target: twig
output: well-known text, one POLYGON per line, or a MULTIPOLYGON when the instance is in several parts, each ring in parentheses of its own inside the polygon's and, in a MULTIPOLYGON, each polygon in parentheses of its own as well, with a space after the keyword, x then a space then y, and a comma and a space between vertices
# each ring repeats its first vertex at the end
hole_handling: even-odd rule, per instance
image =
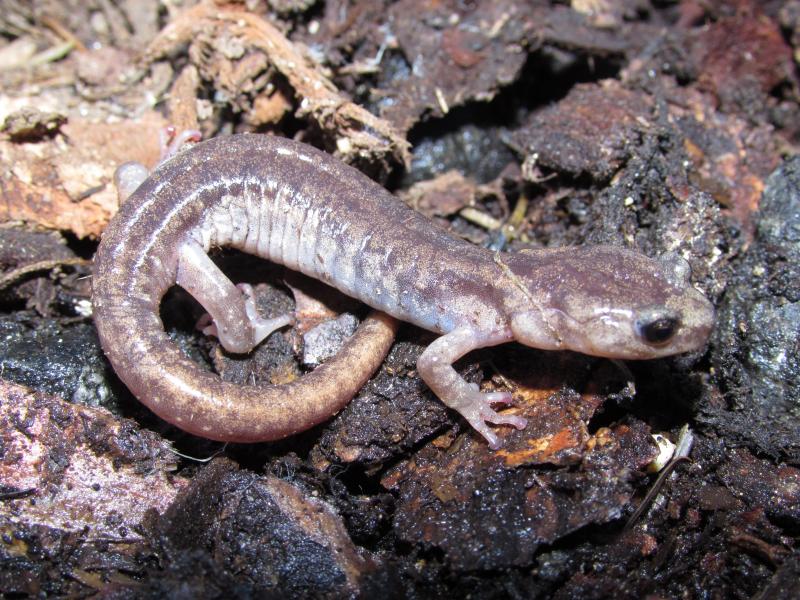
POLYGON ((689 461, 688 456, 693 445, 694 437, 688 425, 684 425, 680 432, 675 451, 672 458, 667 464, 661 472, 651 488, 636 510, 631 516, 622 531, 629 531, 633 526, 656 498, 667 479, 680 462, 689 461))
POLYGON ((39 271, 48 271, 63 266, 88 266, 90 261, 80 258, 66 258, 62 259, 46 260, 33 263, 14 269, 0 277, 0 290, 2 290, 19 280, 32 273, 39 271))

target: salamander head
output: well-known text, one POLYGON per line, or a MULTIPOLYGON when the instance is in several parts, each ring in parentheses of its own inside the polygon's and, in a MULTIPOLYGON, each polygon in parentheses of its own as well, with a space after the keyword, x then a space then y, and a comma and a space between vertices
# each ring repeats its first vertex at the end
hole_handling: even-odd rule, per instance
POLYGON ((566 248, 553 252, 524 251, 508 257, 511 276, 518 288, 527 287, 528 292, 516 295, 519 303, 511 310, 511 328, 516 340, 527 345, 549 349, 569 349, 591 355, 623 359, 649 359, 701 349, 706 343, 714 322, 714 311, 710 302, 689 284, 690 269, 687 262, 674 254, 655 260, 638 253, 615 247, 597 246, 581 248, 566 248))

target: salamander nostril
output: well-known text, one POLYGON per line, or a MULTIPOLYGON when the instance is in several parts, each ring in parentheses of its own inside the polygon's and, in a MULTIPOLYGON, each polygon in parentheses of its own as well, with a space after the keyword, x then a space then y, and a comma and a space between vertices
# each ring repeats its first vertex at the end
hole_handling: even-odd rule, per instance
POLYGON ((669 316, 665 317, 660 317, 647 322, 638 322, 637 327, 640 335, 647 343, 654 344, 663 344, 669 341, 675 334, 679 325, 679 320, 674 317, 669 316))

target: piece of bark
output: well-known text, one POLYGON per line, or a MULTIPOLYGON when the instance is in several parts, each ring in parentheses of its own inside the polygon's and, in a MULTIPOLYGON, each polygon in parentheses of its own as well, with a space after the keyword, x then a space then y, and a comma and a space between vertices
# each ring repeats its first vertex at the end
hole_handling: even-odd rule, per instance
POLYGON ((297 117, 310 119, 330 139, 331 149, 345 161, 351 164, 378 163, 380 172, 387 173, 395 166, 408 164, 408 144, 399 132, 386 122, 345 98, 304 52, 291 42, 273 25, 261 16, 246 11, 234 5, 220 5, 206 0, 182 13, 165 28, 147 49, 142 58, 143 68, 159 59, 173 54, 188 45, 192 56, 191 44, 196 40, 206 38, 230 40, 229 60, 245 57, 249 60, 261 59, 260 64, 269 65, 283 76, 298 98, 296 113, 297 117), (255 51, 259 54, 247 54, 255 51))
POLYGON ((165 121, 157 113, 151 112, 135 121, 123 121, 115 123, 89 121, 73 116, 61 129, 63 135, 42 142, 21 144, 0 140, 0 221, 21 221, 38 224, 46 228, 73 232, 78 238, 99 237, 110 217, 116 212, 118 201, 112 181, 116 166, 132 159, 152 167, 159 157, 158 133, 165 125, 165 121))
POLYGON ((156 434, 138 429, 131 421, 119 421, 106 410, 71 404, 46 394, 32 392, 24 387, 0 380, 0 437, 3 441, 3 453, 0 462, 0 486, 4 500, 0 505, 0 521, 29 528, 34 526, 78 532, 88 528, 90 539, 123 538, 130 541, 141 540, 139 525, 148 509, 163 512, 187 482, 169 474, 176 467, 177 457, 156 434))

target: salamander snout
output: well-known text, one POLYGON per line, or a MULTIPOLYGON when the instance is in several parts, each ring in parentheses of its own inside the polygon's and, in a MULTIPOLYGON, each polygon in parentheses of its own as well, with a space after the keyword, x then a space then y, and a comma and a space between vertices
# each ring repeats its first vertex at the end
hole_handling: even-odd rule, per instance
MULTIPOLYGON (((660 266, 666 285, 657 295, 663 302, 659 304, 634 310, 636 317, 633 323, 633 330, 644 345, 649 346, 655 355, 663 355, 659 348, 665 349, 669 355, 699 349, 704 345, 710 334, 714 320, 714 308, 701 292, 693 288, 690 281, 691 269, 687 261, 675 253, 669 253, 653 261, 660 266)), ((659 289, 655 284, 652 289, 659 289)))
POLYGON ((591 354, 626 359, 649 359, 698 350, 705 345, 714 323, 714 310, 707 298, 690 284, 691 271, 688 262, 672 253, 655 260, 643 257, 633 270, 640 284, 635 294, 624 295, 628 288, 621 282, 619 292, 606 295, 606 302, 596 306, 591 315, 573 306, 571 312, 582 325, 584 333, 583 350, 591 354))

